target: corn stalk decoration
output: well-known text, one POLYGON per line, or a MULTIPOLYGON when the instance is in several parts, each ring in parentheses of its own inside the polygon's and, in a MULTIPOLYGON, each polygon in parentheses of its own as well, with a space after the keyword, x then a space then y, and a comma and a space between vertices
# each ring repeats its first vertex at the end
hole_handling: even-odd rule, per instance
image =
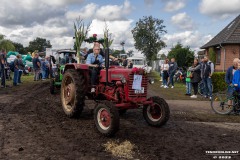
POLYGON ((106 21, 105 20, 105 27, 103 31, 104 33, 104 41, 102 45, 103 45, 104 50, 107 49, 107 39, 108 41, 108 47, 110 47, 113 42, 113 40, 111 36, 113 34, 109 33, 108 25, 107 27, 106 21))
POLYGON ((80 50, 81 46, 87 35, 89 30, 90 24, 90 22, 86 27, 84 24, 83 20, 79 17, 74 24, 75 36, 75 43, 77 51, 76 50, 77 54, 77 62, 79 63, 81 62, 80 58, 81 60, 80 50))

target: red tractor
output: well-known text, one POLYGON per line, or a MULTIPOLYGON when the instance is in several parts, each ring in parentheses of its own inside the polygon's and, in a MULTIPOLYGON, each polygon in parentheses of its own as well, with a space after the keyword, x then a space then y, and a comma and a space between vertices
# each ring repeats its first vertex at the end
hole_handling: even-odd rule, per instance
POLYGON ((111 136, 115 134, 119 129, 119 114, 126 112, 129 109, 139 108, 142 107, 143 109, 143 116, 149 125, 158 127, 164 125, 168 121, 170 114, 169 107, 165 100, 157 96, 147 98, 148 78, 146 72, 142 69, 132 68, 134 69, 128 69, 121 67, 113 66, 107 67, 100 71, 99 80, 95 93, 91 93, 90 76, 90 71, 88 64, 67 64, 65 67, 64 74, 61 87, 61 100, 63 109, 65 113, 68 117, 73 117, 77 116, 82 112, 85 105, 85 101, 90 99, 95 101, 94 112, 94 119, 96 127, 100 133, 106 136, 111 136), (134 89, 134 87, 140 87, 139 89, 134 89))

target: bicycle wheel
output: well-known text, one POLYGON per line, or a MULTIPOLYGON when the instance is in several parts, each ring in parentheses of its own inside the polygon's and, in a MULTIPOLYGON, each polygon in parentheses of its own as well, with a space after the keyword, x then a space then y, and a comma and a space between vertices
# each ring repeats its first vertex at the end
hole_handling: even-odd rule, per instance
POLYGON ((228 101, 230 100, 234 101, 234 98, 232 96, 230 97, 227 96, 227 94, 221 93, 217 93, 213 95, 211 102, 211 107, 215 113, 224 115, 227 114, 231 113, 233 110, 233 105, 228 105, 228 101))

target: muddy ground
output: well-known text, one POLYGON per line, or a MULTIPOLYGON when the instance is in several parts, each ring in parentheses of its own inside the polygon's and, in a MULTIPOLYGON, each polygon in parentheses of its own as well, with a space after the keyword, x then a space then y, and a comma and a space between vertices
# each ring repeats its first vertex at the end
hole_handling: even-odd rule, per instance
MULTIPOLYGON (((113 139, 104 137, 97 132, 94 126, 93 116, 90 111, 86 108, 79 119, 71 119, 66 117, 61 107, 59 94, 53 95, 49 93, 49 87, 48 82, 35 82, 12 88, 0 89, 0 159, 18 160, 21 159, 32 159, 47 160, 68 159, 72 160, 77 159, 120 159, 122 158, 112 156, 110 152, 105 151, 104 144, 110 141, 117 141, 122 142, 126 140, 135 145, 133 159, 154 159, 173 160, 177 159, 184 160, 203 160, 217 158, 212 155, 206 154, 206 151, 240 151, 240 116, 219 116, 213 113, 210 108, 209 101, 195 101, 191 100, 187 101, 167 100, 171 110, 171 117, 167 124, 161 128, 149 127, 143 118, 141 110, 131 110, 121 117, 120 126, 120 130, 113 139)), ((240 159, 240 155, 232 155, 230 159, 240 159)), ((162 93, 153 92, 149 90, 150 95, 161 95, 162 93)))

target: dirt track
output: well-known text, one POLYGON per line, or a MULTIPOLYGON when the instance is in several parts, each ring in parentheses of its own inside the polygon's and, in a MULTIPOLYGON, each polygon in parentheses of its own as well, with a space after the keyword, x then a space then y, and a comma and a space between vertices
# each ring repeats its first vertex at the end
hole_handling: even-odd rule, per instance
MULTIPOLYGON (((168 101, 171 111, 171 117, 167 124, 161 128, 155 128, 147 125, 142 116, 141 110, 129 110, 121 119, 120 126, 120 130, 115 137, 110 139, 102 136, 95 130, 94 125, 93 116, 90 111, 86 108, 79 119, 70 119, 65 116, 61 107, 59 95, 50 95, 48 88, 48 82, 37 82, 27 85, 19 86, 16 88, 0 90, 0 159, 8 159, 12 160, 25 159, 45 159, 49 160, 56 159, 118 159, 118 157, 113 157, 110 153, 105 151, 103 144, 111 140, 118 140, 121 142, 127 140, 136 146, 135 150, 134 159, 173 159, 191 160, 198 159, 202 160, 207 159, 213 159, 213 155, 207 155, 205 151, 240 151, 240 146, 239 123, 222 123, 229 122, 234 118, 239 122, 239 116, 216 117, 207 106, 208 102, 182 101, 168 101)), ((230 159, 240 159, 240 156, 233 155, 230 159)), ((160 94, 156 93, 150 91, 150 94, 160 94)))

